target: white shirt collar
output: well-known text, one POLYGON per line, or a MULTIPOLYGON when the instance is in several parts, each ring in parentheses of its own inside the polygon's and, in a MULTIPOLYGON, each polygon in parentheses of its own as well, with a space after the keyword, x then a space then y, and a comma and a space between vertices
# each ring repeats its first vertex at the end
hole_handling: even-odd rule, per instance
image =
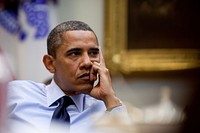
MULTIPOLYGON (((47 105, 49 106, 55 102, 57 100, 63 96, 67 95, 59 88, 59 87, 52 78, 51 84, 50 82, 49 86, 48 84, 46 88, 47 92, 47 105)), ((84 108, 84 103, 85 95, 83 94, 78 94, 80 95, 70 96, 74 102, 79 111, 82 112, 84 108)))

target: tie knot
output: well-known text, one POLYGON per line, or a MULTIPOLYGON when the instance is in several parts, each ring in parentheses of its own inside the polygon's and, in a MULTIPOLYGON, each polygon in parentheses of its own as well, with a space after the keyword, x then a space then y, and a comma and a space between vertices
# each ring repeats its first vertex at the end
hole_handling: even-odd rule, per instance
POLYGON ((68 96, 64 96, 59 99, 58 100, 59 106, 69 107, 67 106, 74 104, 73 100, 68 96))
POLYGON ((56 103, 60 104, 58 106, 55 110, 52 117, 52 120, 54 120, 58 122, 65 122, 70 123, 70 116, 67 111, 66 108, 70 105, 74 104, 74 103, 71 98, 67 96, 64 96, 62 97, 55 102, 56 103))

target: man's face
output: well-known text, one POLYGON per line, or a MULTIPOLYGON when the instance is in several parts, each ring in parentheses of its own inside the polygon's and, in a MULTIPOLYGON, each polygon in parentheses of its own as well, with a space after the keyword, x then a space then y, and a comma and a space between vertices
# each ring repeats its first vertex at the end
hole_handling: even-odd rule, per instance
POLYGON ((93 88, 94 81, 90 80, 92 79, 90 74, 92 73, 96 80, 97 72, 92 71, 93 62, 99 62, 99 46, 98 46, 96 38, 93 32, 89 31, 84 31, 80 30, 78 31, 69 31, 65 32, 63 36, 64 40, 62 45, 56 50, 56 57, 54 60, 54 69, 55 67, 54 77, 55 81, 63 91, 67 94, 72 94, 72 95, 76 92, 81 92, 85 93, 89 91, 93 88))

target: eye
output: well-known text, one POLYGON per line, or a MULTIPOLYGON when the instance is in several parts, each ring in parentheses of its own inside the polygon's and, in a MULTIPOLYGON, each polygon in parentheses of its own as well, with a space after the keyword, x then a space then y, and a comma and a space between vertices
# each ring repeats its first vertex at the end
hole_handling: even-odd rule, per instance
POLYGON ((75 51, 68 53, 68 56, 79 56, 81 53, 78 51, 75 51))
POLYGON ((99 53, 99 51, 95 51, 97 50, 93 51, 90 51, 89 54, 91 57, 97 57, 99 53))
POLYGON ((71 57, 76 57, 80 55, 81 55, 81 50, 78 48, 73 48, 71 49, 66 52, 66 56, 71 57))

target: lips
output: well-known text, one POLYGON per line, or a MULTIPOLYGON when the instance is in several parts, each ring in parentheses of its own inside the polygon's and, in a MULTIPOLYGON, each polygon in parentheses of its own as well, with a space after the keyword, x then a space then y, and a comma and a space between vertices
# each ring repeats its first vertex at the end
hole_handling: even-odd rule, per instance
POLYGON ((83 73, 85 74, 81 74, 78 78, 78 79, 89 80, 90 80, 90 74, 88 73, 83 73))

